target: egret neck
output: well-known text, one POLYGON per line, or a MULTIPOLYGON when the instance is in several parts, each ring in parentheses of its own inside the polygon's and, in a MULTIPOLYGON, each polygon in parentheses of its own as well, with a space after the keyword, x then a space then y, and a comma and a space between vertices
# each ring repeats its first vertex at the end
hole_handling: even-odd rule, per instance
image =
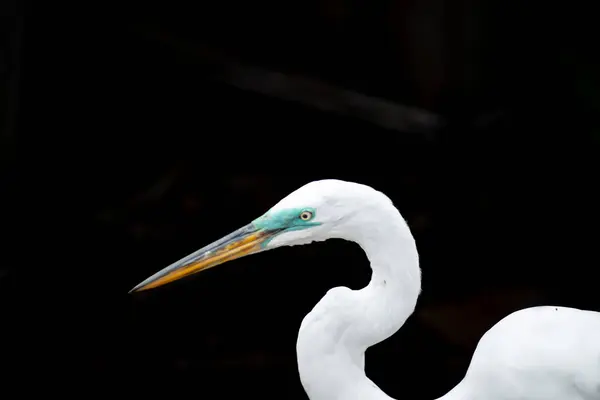
POLYGON ((366 376, 364 368, 365 349, 386 339, 397 332, 414 310, 421 288, 421 274, 418 254, 415 242, 406 223, 399 212, 390 201, 371 208, 369 213, 358 215, 335 236, 357 243, 367 255, 372 271, 371 281, 361 290, 351 290, 344 287, 332 288, 304 319, 300 329, 297 344, 298 366, 302 383, 311 400, 386 399, 391 399, 366 376))

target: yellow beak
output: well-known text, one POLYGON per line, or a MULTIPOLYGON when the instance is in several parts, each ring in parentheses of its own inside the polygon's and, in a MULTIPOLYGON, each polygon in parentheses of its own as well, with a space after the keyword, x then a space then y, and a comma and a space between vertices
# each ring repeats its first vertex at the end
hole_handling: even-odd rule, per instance
POLYGON ((257 228, 253 222, 243 227, 215 242, 191 254, 163 269, 145 280, 133 288, 129 293, 136 292, 158 287, 177 280, 184 277, 216 266, 235 259, 251 254, 259 252, 263 250, 262 244, 282 230, 278 229, 271 229, 257 228))

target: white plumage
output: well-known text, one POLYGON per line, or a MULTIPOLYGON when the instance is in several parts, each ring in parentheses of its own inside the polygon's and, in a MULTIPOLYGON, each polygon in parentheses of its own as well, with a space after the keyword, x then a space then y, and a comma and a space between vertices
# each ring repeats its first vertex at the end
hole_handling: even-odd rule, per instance
MULTIPOLYGON (((317 218, 336 221, 330 229, 325 222, 312 239, 323 240, 331 236, 355 241, 367 253, 373 273, 369 285, 359 291, 342 287, 331 289, 304 319, 299 332, 297 344, 298 363, 302 384, 311 400, 390 399, 364 374, 364 356, 366 349, 393 335, 413 312, 421 286, 417 249, 409 228, 400 214, 385 195, 367 186, 338 181, 321 181, 306 185, 282 201, 288 207, 311 206, 318 210, 317 218)), ((545 306, 524 309, 507 316, 493 327, 481 338, 464 379, 442 399, 447 400, 522 400, 600 400, 600 313, 561 307, 545 306)), ((280 244, 294 244, 296 232, 279 236, 280 244)), ((398 379, 414 379, 418 377, 398 376, 398 379)))

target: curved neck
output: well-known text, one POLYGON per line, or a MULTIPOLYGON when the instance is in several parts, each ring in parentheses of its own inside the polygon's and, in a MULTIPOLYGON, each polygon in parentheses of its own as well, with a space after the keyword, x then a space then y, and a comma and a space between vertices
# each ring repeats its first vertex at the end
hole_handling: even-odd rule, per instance
POLYGON ((366 377, 364 370, 364 354, 367 348, 381 342, 395 333, 413 312, 421 289, 421 274, 416 246, 408 227, 397 209, 391 204, 378 208, 375 214, 369 213, 369 220, 356 219, 344 225, 337 237, 356 242, 366 253, 372 269, 372 278, 364 289, 354 291, 346 288, 333 288, 304 319, 299 333, 297 346, 298 364, 301 380, 305 390, 311 400, 387 399, 391 399, 366 377))

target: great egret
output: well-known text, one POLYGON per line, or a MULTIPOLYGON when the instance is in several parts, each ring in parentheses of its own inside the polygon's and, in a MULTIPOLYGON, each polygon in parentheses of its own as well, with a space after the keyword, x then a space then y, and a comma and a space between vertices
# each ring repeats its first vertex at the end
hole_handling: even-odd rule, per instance
MULTIPOLYGON (((338 287, 329 290, 301 323, 297 343, 297 361, 302 384, 310 400, 391 399, 364 374, 364 359, 366 349, 393 335, 413 312, 421 289, 421 274, 417 249, 408 225, 387 196, 365 185, 336 180, 323 180, 306 184, 283 199, 262 216, 240 229, 162 270, 136 286, 132 291, 139 291, 157 287, 185 276, 250 254, 287 245, 299 245, 335 237, 358 243, 368 256, 372 270, 371 282, 361 290, 338 287)), ((466 374, 460 383, 442 398, 446 400, 523 400, 600 400, 600 313, 556 306, 543 306, 524 309, 508 315, 484 334, 477 346, 466 374)))

